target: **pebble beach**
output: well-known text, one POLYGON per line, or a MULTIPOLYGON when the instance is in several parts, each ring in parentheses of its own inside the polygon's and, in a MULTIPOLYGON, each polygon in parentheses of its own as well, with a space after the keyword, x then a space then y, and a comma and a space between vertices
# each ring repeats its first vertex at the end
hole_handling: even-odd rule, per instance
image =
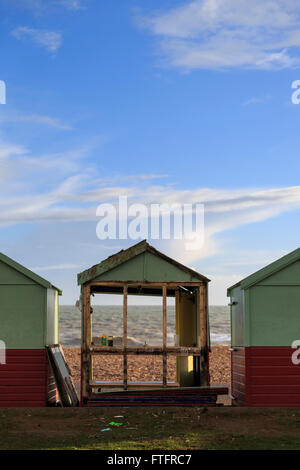
MULTIPOLYGON (((141 381, 162 381, 162 358, 158 356, 128 356, 128 380, 141 381)), ((230 355, 229 346, 212 346, 209 358, 210 366, 211 384, 230 385, 230 355)), ((93 371, 95 380, 102 380, 115 381, 122 380, 123 368, 122 356, 106 355, 101 357, 97 356, 94 357, 93 371)), ((64 353, 71 372, 73 381, 80 382, 80 348, 76 347, 64 347, 64 353)), ((176 358, 171 356, 168 360, 168 381, 176 381, 176 358)))

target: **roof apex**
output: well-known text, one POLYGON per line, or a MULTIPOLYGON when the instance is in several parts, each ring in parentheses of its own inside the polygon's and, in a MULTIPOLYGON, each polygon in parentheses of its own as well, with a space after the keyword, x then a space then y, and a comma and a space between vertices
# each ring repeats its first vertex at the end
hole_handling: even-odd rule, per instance
POLYGON ((0 261, 1 261, 9 266, 14 269, 18 271, 38 284, 46 288, 52 288, 58 291, 59 295, 62 295, 62 291, 60 289, 53 285, 48 281, 33 272, 6 255, 0 252, 0 261))
POLYGON ((209 282, 210 280, 204 276, 190 268, 182 264, 171 258, 159 251, 148 243, 147 240, 143 240, 128 248, 110 256, 101 262, 82 272, 78 274, 78 284, 80 285, 90 281, 96 277, 118 266, 140 254, 145 252, 149 252, 163 259, 168 262, 173 264, 183 271, 184 271, 194 276, 200 278, 198 279, 205 282, 209 282))
POLYGON ((240 286, 244 290, 260 282, 264 279, 278 272, 288 266, 299 260, 300 260, 300 248, 299 248, 286 255, 245 278, 239 282, 228 288, 227 295, 230 296, 230 291, 234 288, 240 286))

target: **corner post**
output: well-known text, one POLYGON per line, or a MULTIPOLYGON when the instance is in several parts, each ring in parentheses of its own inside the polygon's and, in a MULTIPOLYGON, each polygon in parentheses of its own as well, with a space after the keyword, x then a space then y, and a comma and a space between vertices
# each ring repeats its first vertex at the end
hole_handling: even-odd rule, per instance
POLYGON ((128 293, 127 284, 124 284, 123 291, 123 372, 124 378, 123 377, 124 384, 123 386, 125 391, 128 389, 128 375, 127 354, 127 299, 128 293))
POLYGON ((207 294, 207 283, 202 283, 200 286, 200 320, 201 342, 201 346, 200 369, 200 374, 201 386, 209 386, 209 371, 208 344, 208 340, 207 336, 208 334, 207 325, 208 321, 207 302, 208 297, 207 294))
POLYGON ((167 286, 165 283, 163 286, 163 387, 167 387, 167 286))
POLYGON ((81 382, 81 402, 83 406, 88 400, 90 396, 91 391, 89 383, 92 375, 91 358, 90 345, 91 347, 91 323, 90 300, 90 285, 86 283, 83 287, 83 311, 82 334, 82 359, 81 382))

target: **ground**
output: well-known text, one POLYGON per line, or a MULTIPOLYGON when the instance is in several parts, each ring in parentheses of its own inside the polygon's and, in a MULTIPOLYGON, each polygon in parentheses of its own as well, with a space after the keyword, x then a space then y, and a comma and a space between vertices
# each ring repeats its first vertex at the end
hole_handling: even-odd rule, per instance
POLYGON ((206 408, 150 408, 72 408, 0 409, 0 449, 104 449, 108 450, 131 449, 163 449, 167 450, 190 449, 294 449, 300 450, 300 409, 284 408, 248 408, 228 407, 206 408), (122 422, 123 426, 108 426, 111 421, 122 422), (107 426, 112 430, 102 432, 107 426))

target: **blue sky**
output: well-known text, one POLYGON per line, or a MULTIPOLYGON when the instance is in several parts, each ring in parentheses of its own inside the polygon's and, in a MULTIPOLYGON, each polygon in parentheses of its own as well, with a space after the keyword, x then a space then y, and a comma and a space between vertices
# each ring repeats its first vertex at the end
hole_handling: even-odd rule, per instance
POLYGON ((132 201, 148 204, 154 202, 205 203, 205 245, 197 251, 187 252, 182 242, 152 240, 153 245, 211 278, 210 299, 213 304, 227 304, 226 287, 299 246, 300 174, 299 142, 300 107, 291 103, 292 82, 300 78, 300 7, 296 0, 271 0, 267 2, 238 0, 155 1, 41 0, 0 0, 0 79, 6 82, 8 102, 0 107, 0 250, 64 289, 63 303, 74 303, 78 295, 75 274, 135 241, 99 240, 96 235, 96 207, 102 202, 115 202, 120 194, 129 196, 132 201))

